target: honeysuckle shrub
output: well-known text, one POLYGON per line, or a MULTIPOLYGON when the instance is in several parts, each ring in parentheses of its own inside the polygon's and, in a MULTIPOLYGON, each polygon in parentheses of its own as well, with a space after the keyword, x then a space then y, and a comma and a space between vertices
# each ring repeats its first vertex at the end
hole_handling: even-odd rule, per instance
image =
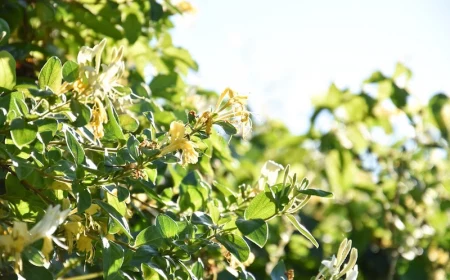
POLYGON ((195 168, 188 167, 201 161, 207 164, 211 161, 206 151, 213 149, 212 141, 221 141, 213 126, 220 126, 228 134, 248 134, 251 128, 250 116, 246 106, 247 97, 237 94, 229 88, 225 89, 212 108, 200 113, 186 110, 184 116, 171 122, 168 128, 158 124, 153 113, 166 112, 150 98, 136 97, 131 88, 119 82, 126 69, 122 60, 124 48, 113 48, 109 64, 102 63, 102 56, 106 43, 104 39, 93 47, 81 47, 76 62, 68 60, 63 65, 57 57, 50 57, 38 74, 37 85, 17 84, 14 58, 7 51, 0 51, 2 73, 0 102, 2 106, 2 142, 0 146, 0 165, 4 173, 5 186, 1 198, 5 209, 2 217, 3 231, 0 240, 2 275, 17 273, 31 279, 38 272, 44 280, 64 276, 81 263, 101 268, 104 279, 197 279, 216 277, 219 271, 226 269, 237 278, 255 279, 244 267, 254 260, 249 245, 249 241, 262 248, 269 238, 268 221, 280 217, 287 220, 305 237, 317 247, 317 241, 295 216, 308 202, 312 196, 331 197, 332 193, 310 188, 307 178, 297 183, 297 175, 289 173, 289 166, 285 169, 282 183, 276 183, 279 171, 285 168, 270 160, 263 166, 259 180, 252 185, 241 185, 237 191, 231 186, 206 178, 195 168), (133 110, 134 105, 149 105, 149 111, 133 110), (139 114, 145 117, 144 122, 135 118, 139 114), (29 232, 27 222, 35 225, 29 232))
MULTIPOLYGON (((189 10, 189 5, 183 2, 176 6, 166 1, 164 6, 155 1, 130 3, 84 4, 54 1, 27 4, 13 1, 2 5, 7 11, 27 14, 26 24, 17 23, 9 14, 3 14, 8 21, 2 19, 2 49, 0 53, 0 161, 2 185, 0 191, 1 212, 0 221, 0 275, 7 278, 50 279, 75 276, 79 279, 103 278, 108 279, 214 279, 228 275, 240 279, 256 279, 246 268, 256 259, 249 246, 264 247, 270 236, 268 223, 283 221, 290 224, 315 246, 320 246, 307 228, 300 223, 297 213, 314 197, 332 197, 331 192, 310 188, 308 179, 300 180, 286 167, 271 161, 262 166, 259 179, 250 184, 235 185, 227 180, 232 174, 224 175, 238 164, 227 144, 230 135, 240 139, 250 137, 252 124, 246 96, 227 88, 220 95, 202 94, 200 90, 187 95, 181 75, 197 67, 185 50, 173 47, 166 29, 171 23, 162 21, 181 9, 189 10), (155 57, 142 66, 142 57, 149 58, 152 54, 138 52, 153 50, 148 44, 153 35, 164 41, 154 49, 155 57), (124 23, 105 22, 104 17, 113 12, 123 13, 124 23), (157 74, 147 86, 144 68, 158 65, 157 56, 161 67, 153 69, 157 74), (29 28, 53 31, 42 34, 38 31, 25 38, 22 32, 29 28), (42 35, 50 36, 55 48, 47 50, 42 35), (143 32, 142 44, 137 43, 142 33, 128 34, 140 24, 143 32), (89 36, 96 44, 74 46, 89 36), (98 38, 96 32, 114 39, 98 38), (128 43, 118 40, 122 35, 122 31, 128 43), (63 46, 69 43, 78 51, 63 46), (55 26, 48 26, 49 22, 60 22, 55 26), (205 103, 203 107, 194 105, 201 101, 205 103), (93 30, 84 30, 81 24, 93 30)), ((278 265, 272 272, 293 278, 283 266, 278 265)))

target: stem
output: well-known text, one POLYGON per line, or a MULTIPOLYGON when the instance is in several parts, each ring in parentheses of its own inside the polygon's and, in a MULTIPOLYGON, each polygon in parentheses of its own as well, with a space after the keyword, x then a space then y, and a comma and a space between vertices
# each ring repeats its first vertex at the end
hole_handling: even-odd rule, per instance
POLYGON ((294 231, 293 227, 290 223, 285 221, 285 219, 281 219, 285 227, 285 231, 281 237, 276 249, 272 254, 271 252, 270 260, 271 261, 266 264, 266 272, 269 274, 281 258, 283 257, 285 248, 286 246, 289 242, 292 235, 294 231), (285 235, 285 238, 283 238, 283 235, 285 235))
POLYGON ((76 267, 80 265, 81 261, 80 259, 69 259, 67 265, 66 265, 59 271, 55 277, 57 279, 62 279, 62 276, 66 274, 76 267))
POLYGON ((51 108, 46 112, 42 114, 37 116, 38 117, 29 118, 28 121, 33 121, 42 118, 60 108, 61 108, 70 103, 70 98, 69 100, 52 108, 51 108))
POLYGON ((62 280, 76 280, 91 279, 98 278, 96 277, 101 277, 103 274, 103 272, 94 272, 96 273, 92 273, 79 276, 64 278, 59 279, 62 280))
POLYGON ((398 261, 399 257, 399 255, 397 251, 396 250, 392 250, 391 257, 392 258, 390 263, 388 275, 388 280, 392 280, 395 278, 396 272, 396 265, 398 261))
MULTIPOLYGON (((119 240, 110 240, 110 241, 121 245, 128 248, 129 249, 133 251, 134 251, 138 250, 127 243, 124 242, 119 240)), ((100 237, 91 233, 87 233, 86 235, 91 239, 101 242, 100 237)))
MULTIPOLYGON (((92 150, 97 151, 104 152, 105 150, 109 152, 117 152, 118 149, 116 148, 109 148, 97 146, 93 146, 87 145, 83 143, 80 143, 86 151, 87 150, 92 150)), ((51 141, 50 140, 49 145, 58 145, 67 146, 67 143, 64 141, 51 141)))
MULTIPOLYGON (((397 252, 398 246, 394 246, 396 247, 392 248, 391 255, 391 261, 389 267, 389 271, 387 276, 387 280, 392 280, 395 278, 396 274, 396 266, 398 261, 399 255, 398 250, 397 252)), ((399 165, 399 166, 397 170, 398 176, 396 182, 397 180, 397 187, 395 192, 395 196, 393 202, 394 207, 392 207, 389 209, 395 208, 399 203, 400 198, 400 194, 398 188, 398 184, 402 181, 404 174, 404 162, 402 158, 399 165)), ((391 210, 389 210, 388 215, 389 213, 388 220, 390 229, 392 234, 392 238, 393 244, 394 244, 396 237, 397 230, 394 224, 393 218, 396 214, 391 210)))
MULTIPOLYGON (((24 180, 20 180, 20 183, 27 189, 31 191, 40 197, 46 205, 50 205, 55 204, 54 202, 47 197, 43 195, 40 191, 26 181, 24 180)), ((19 178, 16 172, 15 172, 9 167, 2 167, 6 170, 19 179, 19 178)))

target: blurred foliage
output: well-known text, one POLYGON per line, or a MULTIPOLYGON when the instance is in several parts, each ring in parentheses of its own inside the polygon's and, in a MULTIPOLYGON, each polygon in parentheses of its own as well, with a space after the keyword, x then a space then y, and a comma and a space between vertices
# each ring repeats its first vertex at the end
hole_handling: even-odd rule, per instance
MULTIPOLYGON (((3 248, 0 264, 0 276, 12 278, 19 269, 26 279, 62 279, 74 276, 120 279, 292 279, 309 279, 330 262, 321 262, 335 253, 346 236, 358 250, 359 279, 447 279, 449 274, 450 167, 449 162, 450 99, 444 94, 436 94, 424 106, 408 93, 407 85, 412 71, 399 63, 392 77, 377 71, 362 84, 360 93, 332 86, 326 94, 313 100, 314 110, 309 131, 303 135, 292 135, 283 124, 272 121, 254 127, 253 135, 245 141, 238 134, 227 141, 225 134, 247 133, 251 122, 248 115, 214 115, 230 100, 246 102, 229 90, 219 96, 213 92, 188 85, 185 80, 189 72, 198 70, 198 66, 187 50, 173 45, 170 33, 175 17, 193 10, 188 2, 118 0, 114 1, 11 1, 0 3, 0 202, 0 236, 13 236, 19 220, 34 226, 29 232, 37 231, 55 210, 47 205, 61 205, 68 217, 58 229, 53 229, 54 250, 48 250, 45 238, 32 243, 17 255, 11 255, 3 248), (100 88, 84 95, 84 85, 95 86, 79 75, 94 72, 80 63, 80 53, 86 55, 94 45, 99 49, 105 44, 99 56, 107 63, 100 70, 112 74, 100 88), (275 183, 267 176, 268 159, 290 167, 275 183), (335 199, 324 199, 316 196, 328 196, 333 191, 335 199), (323 191, 307 189, 308 183, 323 191), (172 150, 175 142, 184 144, 172 150), (123 53, 115 47, 123 46, 123 53)), ((246 109, 236 102, 241 114, 246 109)), ((92 69, 97 62, 92 56, 92 69)))
MULTIPOLYGON (((362 85, 360 92, 354 92, 331 85, 327 93, 313 99, 314 111, 310 120, 310 130, 301 136, 291 135, 284 125, 273 121, 257 128, 250 144, 241 145, 236 149, 242 166, 237 176, 239 182, 252 181, 258 174, 245 171, 269 158, 282 164, 291 163, 291 169, 299 175, 308 177, 312 184, 335 194, 335 199, 328 201, 319 200, 310 202, 300 215, 302 221, 312 232, 322 246, 318 249, 304 250, 302 241, 296 234, 283 227, 278 231, 289 232, 291 241, 287 243, 273 239, 273 247, 268 246, 268 259, 275 263, 277 258, 282 258, 287 267, 292 267, 297 275, 314 274, 322 257, 331 255, 344 235, 352 240, 359 253, 360 279, 448 279, 450 274, 449 257, 450 240, 449 223, 450 172, 449 155, 450 101, 447 95, 440 93, 433 96, 425 106, 409 93, 407 86, 412 72, 401 64, 397 64, 394 75, 390 77, 380 72, 373 73, 362 85)), ((250 271, 263 271, 265 260, 251 266, 250 271)))

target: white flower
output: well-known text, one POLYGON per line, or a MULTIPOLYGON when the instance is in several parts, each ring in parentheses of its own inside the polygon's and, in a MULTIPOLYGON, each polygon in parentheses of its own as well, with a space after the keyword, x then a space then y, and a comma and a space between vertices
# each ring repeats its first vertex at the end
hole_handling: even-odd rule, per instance
POLYGON ((60 205, 56 205, 55 207, 49 206, 47 209, 46 213, 42 219, 29 231, 30 235, 31 243, 35 242, 35 241, 45 237, 50 237, 55 232, 57 228, 65 219, 69 213, 71 209, 67 209, 63 211, 60 211, 60 205))
POLYGON ((108 97, 114 100, 116 99, 117 94, 121 94, 114 88, 121 85, 118 82, 124 71, 125 66, 122 59, 123 55, 123 48, 121 47, 117 50, 115 47, 112 52, 112 58, 109 65, 101 64, 101 57, 106 44, 106 39, 103 39, 99 44, 91 48, 85 46, 80 49, 77 59, 79 66, 79 79, 74 84, 74 88, 80 93, 90 96, 97 97, 103 100, 108 97))
POLYGON ((48 259, 48 255, 53 249, 51 241, 52 235, 56 230, 58 226, 62 223, 69 213, 70 209, 60 211, 60 205, 54 206, 56 207, 49 206, 43 218, 28 232, 27 223, 17 221, 13 222, 13 228, 11 229, 9 234, 0 236, 0 252, 4 252, 7 254, 14 255, 16 263, 15 268, 16 272, 21 270, 22 266, 21 254, 25 247, 40 239, 44 239, 43 247, 41 251, 48 259))
POLYGON ((335 255, 333 255, 331 260, 323 260, 322 263, 327 270, 330 275, 334 275, 338 273, 339 271, 339 267, 337 267, 337 260, 335 255))
POLYGON ((353 270, 348 271, 346 274, 346 276, 345 280, 356 280, 358 275, 358 266, 356 265, 351 269, 353 270))
POLYGON ((279 171, 284 169, 284 167, 282 165, 275 162, 271 160, 268 160, 263 166, 261 170, 261 175, 267 179, 267 183, 271 186, 275 184, 278 176, 279 171))

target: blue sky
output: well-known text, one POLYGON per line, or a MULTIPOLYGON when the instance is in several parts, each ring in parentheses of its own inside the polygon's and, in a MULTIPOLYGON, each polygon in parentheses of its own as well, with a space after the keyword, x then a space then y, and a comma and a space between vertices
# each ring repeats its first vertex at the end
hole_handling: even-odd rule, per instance
POLYGON ((283 120, 293 132, 303 132, 307 127, 308 117, 311 111, 311 96, 325 92, 331 82, 356 90, 360 88, 361 82, 377 69, 391 75, 398 60, 412 69, 414 77, 409 85, 410 92, 423 101, 436 91, 450 93, 450 16, 450 1, 443 0, 429 1, 408 1, 404 0, 388 1, 325 0, 321 1, 285 0, 281 1, 255 0, 198 0, 191 2, 197 10, 196 14, 177 18, 173 38, 175 44, 187 48, 200 65, 200 71, 189 77, 190 81, 203 87, 219 91, 228 86, 241 93, 250 95, 250 104, 258 121, 268 117, 283 120))

